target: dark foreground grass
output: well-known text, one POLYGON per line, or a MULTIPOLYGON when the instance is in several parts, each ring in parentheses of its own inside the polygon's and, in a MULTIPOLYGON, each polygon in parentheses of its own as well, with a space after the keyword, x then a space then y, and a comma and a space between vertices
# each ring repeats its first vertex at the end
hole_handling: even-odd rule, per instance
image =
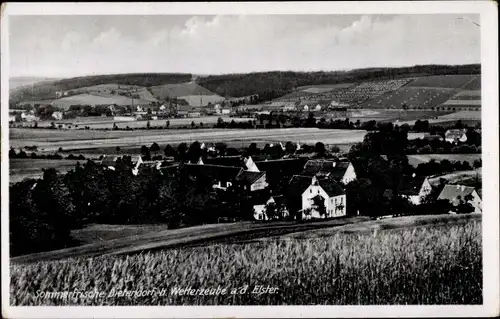
POLYGON ((482 277, 481 224, 478 220, 462 225, 432 226, 410 229, 372 233, 336 234, 330 237, 311 239, 296 239, 168 250, 131 256, 104 256, 96 258, 67 260, 24 265, 11 265, 11 305, 18 305, 273 305, 314 304, 335 305, 420 304, 482 304, 482 277), (72 291, 86 292, 90 291, 101 292, 101 297, 93 298, 53 298, 42 297, 42 293, 72 291), (219 295, 177 295, 172 293, 173 288, 219 288, 219 295), (254 288, 259 285, 277 287, 275 293, 256 294, 254 288), (137 292, 121 297, 109 295, 113 291, 137 292), (235 294, 231 294, 231 288, 240 288, 247 286, 247 290, 237 290, 235 294), (226 294, 220 293, 226 287, 226 294))

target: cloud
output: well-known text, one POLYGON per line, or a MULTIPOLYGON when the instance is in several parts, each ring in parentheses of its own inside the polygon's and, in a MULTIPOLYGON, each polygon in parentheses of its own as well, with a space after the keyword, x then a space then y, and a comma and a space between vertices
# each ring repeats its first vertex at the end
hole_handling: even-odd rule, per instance
MULTIPOLYGON (((272 70, 325 70, 382 66, 392 66, 431 63, 477 63, 480 59, 479 28, 465 20, 458 20, 453 15, 347 16, 332 15, 318 16, 260 15, 252 16, 220 15, 216 16, 194 16, 175 20, 165 17, 137 19, 133 17, 114 18, 113 23, 95 23, 87 27, 85 23, 54 22, 38 23, 36 29, 27 25, 11 28, 11 69, 13 73, 52 75, 43 72, 65 73, 71 75, 94 73, 156 72, 224 73, 272 70)), ((477 17, 471 17, 478 22, 477 17)))

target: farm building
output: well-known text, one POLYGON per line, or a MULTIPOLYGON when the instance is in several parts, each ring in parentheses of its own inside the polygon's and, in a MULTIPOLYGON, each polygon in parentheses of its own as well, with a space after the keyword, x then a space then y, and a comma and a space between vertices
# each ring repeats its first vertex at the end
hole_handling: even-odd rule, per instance
POLYGON ((253 207, 254 209, 254 218, 257 220, 269 220, 274 219, 267 216, 266 210, 266 206, 271 204, 275 204, 278 209, 283 209, 282 217, 286 217, 290 214, 286 206, 286 201, 284 195, 278 195, 270 196, 266 196, 268 197, 260 196, 260 201, 256 201, 253 207))
POLYGON ((482 213, 482 201, 475 188, 467 186, 461 185, 445 185, 445 186, 439 195, 437 199, 448 200, 454 207, 458 206, 461 202, 466 203, 470 203, 474 208, 475 213, 482 213))
POLYGON ((206 164, 224 166, 239 167, 247 171, 254 172, 260 172, 260 171, 255 164, 252 157, 233 156, 222 156, 224 157, 208 158, 205 161, 206 164))
POLYGON ((304 169, 301 175, 308 176, 327 177, 345 185, 352 181, 356 179, 356 175, 354 167, 350 162, 340 162, 332 160, 325 160, 322 159, 318 160, 310 160, 304 165, 304 169))
POLYGON ((115 121, 127 122, 131 121, 135 121, 138 119, 132 116, 114 116, 113 119, 115 121))
POLYGON ((406 175, 402 177, 399 187, 399 192, 403 198, 405 198, 415 205, 419 205, 422 199, 426 196, 432 191, 432 187, 427 178, 428 177, 418 176, 414 175, 410 176, 406 175))
POLYGON ((467 141, 466 130, 464 129, 450 129, 446 131, 445 136, 445 141, 451 143, 465 142, 467 141))
POLYGON ((205 164, 201 165, 197 164, 184 164, 181 168, 181 174, 185 174, 187 176, 192 180, 197 180, 201 178, 208 178, 214 182, 213 187, 215 189, 220 189, 225 190, 236 182, 236 177, 244 170, 240 167, 235 167, 216 165, 211 165, 205 164))
POLYGON ((239 183, 241 185, 246 189, 248 189, 253 192, 253 191, 257 191, 265 189, 268 185, 266 178, 266 173, 264 172, 246 171, 242 171, 237 175, 236 179, 239 183))
POLYGON ((62 120, 63 116, 63 113, 59 111, 55 112, 53 112, 52 117, 51 115, 52 119, 58 120, 62 120))
POLYGON ((319 218, 346 216, 346 195, 342 187, 332 180, 326 179, 319 179, 313 176, 310 184, 302 194, 302 219, 319 218), (324 211, 322 212, 322 207, 323 205, 324 211))

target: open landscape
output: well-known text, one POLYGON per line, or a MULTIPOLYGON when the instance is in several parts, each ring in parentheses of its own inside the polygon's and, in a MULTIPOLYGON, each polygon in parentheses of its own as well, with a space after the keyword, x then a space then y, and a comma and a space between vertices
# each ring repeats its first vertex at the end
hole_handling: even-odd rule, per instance
MULTIPOLYGON (((491 174, 482 156, 491 150, 481 142, 487 130, 482 127, 482 73, 479 19, 478 14, 388 15, 177 15, 173 11, 169 15, 13 16, 9 22, 11 56, 8 116, 8 165, 1 169, 8 177, 8 228, 9 306, 195 306, 254 305, 265 306, 322 305, 355 306, 464 305, 482 306, 485 300, 484 233, 493 211, 483 199, 482 173, 491 174)), ((216 317, 242 317, 228 314, 216 317)))

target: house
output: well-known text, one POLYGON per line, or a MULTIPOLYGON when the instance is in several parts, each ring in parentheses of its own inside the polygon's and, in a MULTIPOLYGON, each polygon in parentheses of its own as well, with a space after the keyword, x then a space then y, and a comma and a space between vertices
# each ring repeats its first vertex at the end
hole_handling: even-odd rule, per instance
POLYGON ((221 114, 230 114, 231 110, 231 108, 227 107, 223 107, 221 110, 221 114))
POLYGON ((246 157, 238 156, 223 156, 221 157, 211 158, 207 158, 204 162, 207 164, 225 166, 236 167, 240 167, 247 171, 256 172, 260 172, 260 171, 250 156, 246 157))
POLYGON ((438 197, 438 200, 448 200, 452 205, 456 207, 462 202, 466 202, 471 204, 474 208, 474 213, 482 213, 482 201, 479 195, 474 187, 472 187, 461 185, 445 185, 438 197))
POLYGON ((356 179, 356 175, 354 167, 351 162, 340 162, 332 160, 314 159, 315 160, 310 160, 304 165, 304 169, 302 175, 308 176, 327 177, 345 185, 352 181, 356 179))
POLYGON ((118 157, 114 156, 115 157, 111 156, 109 157, 105 155, 103 155, 103 159, 99 162, 97 163, 99 164, 106 168, 106 169, 115 170, 116 160, 117 162, 118 157))
POLYGON ((411 203, 415 205, 419 205, 422 199, 428 195, 432 191, 432 187, 427 177, 423 176, 417 176, 414 174, 411 176, 406 175, 401 178, 399 189, 399 193, 403 198, 407 198, 411 203))
POLYGON ((313 176, 310 184, 302 194, 302 218, 305 219, 317 218, 338 217, 346 215, 346 195, 341 186, 334 181, 329 179, 319 179, 313 176), (321 206, 324 206, 324 213, 321 212, 321 206))
POLYGON ((296 102, 285 102, 282 107, 283 111, 296 111, 297 109, 296 102))
POLYGON ((260 196, 260 201, 258 201, 253 205, 254 211, 254 218, 257 220, 266 220, 277 219, 281 217, 289 217, 289 212, 286 205, 286 200, 283 195, 279 195, 269 196, 267 197, 260 196), (279 217, 271 218, 271 216, 267 216, 266 207, 270 204, 275 204, 277 209, 281 209, 283 210, 279 217))
POLYGON ((245 189, 249 189, 251 192, 265 189, 268 185, 266 178, 266 172, 245 171, 241 171, 236 177, 236 179, 245 189))
POLYGON ((279 174, 285 176, 290 176, 297 175, 301 172, 305 162, 303 159, 295 158, 289 159, 280 159, 272 160, 256 161, 255 164, 259 171, 264 171, 269 174, 279 174))
POLYGON ((454 143, 455 144, 459 142, 465 142, 467 141, 466 130, 464 129, 450 129, 446 131, 445 136, 445 141, 450 143, 454 143))
POLYGON ((63 113, 59 111, 56 111, 55 113, 54 111, 51 117, 56 120, 62 120, 63 116, 63 113))
POLYGON ((211 165, 205 164, 201 165, 197 164, 184 164, 180 171, 182 175, 186 176, 192 180, 206 179, 212 181, 214 189, 220 189, 225 190, 236 182, 236 178, 240 173, 243 169, 240 167, 235 167, 216 165, 211 165))

